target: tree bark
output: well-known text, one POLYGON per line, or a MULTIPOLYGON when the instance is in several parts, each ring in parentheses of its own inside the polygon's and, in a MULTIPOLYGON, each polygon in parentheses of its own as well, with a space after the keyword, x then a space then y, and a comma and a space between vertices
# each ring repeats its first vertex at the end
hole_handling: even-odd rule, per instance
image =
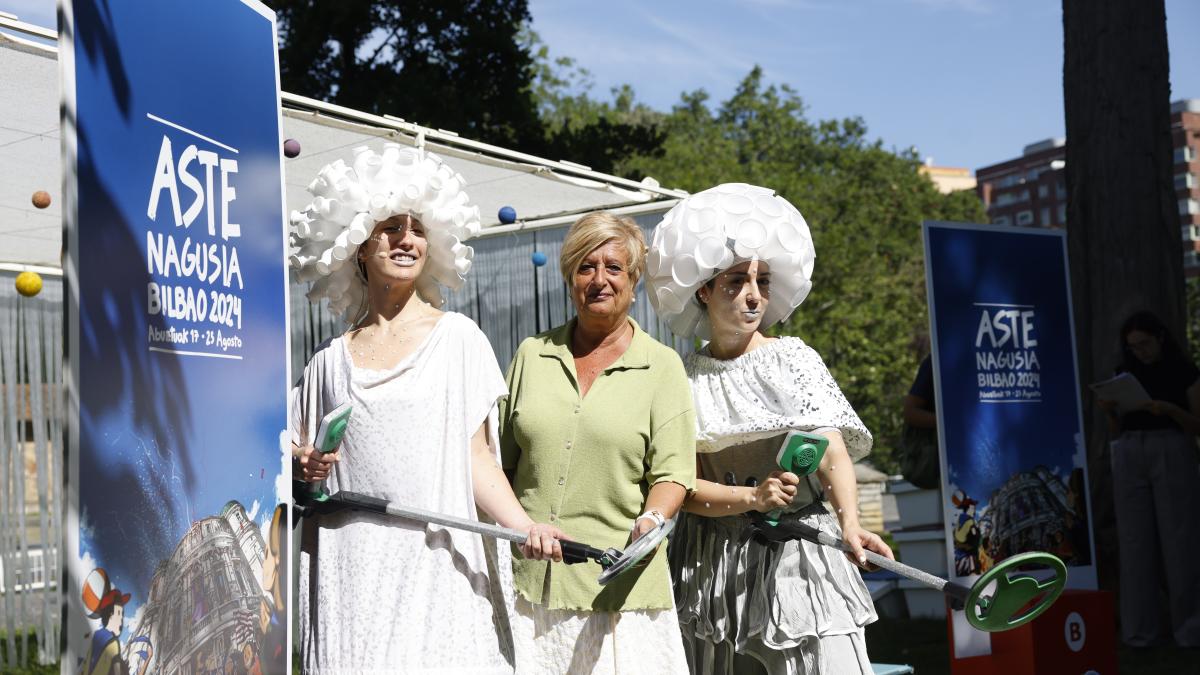
POLYGON ((1117 547, 1107 424, 1087 384, 1110 376, 1119 361, 1119 326, 1133 312, 1145 308, 1159 315, 1177 337, 1182 337, 1184 298, 1180 223, 1172 176, 1173 154, 1170 133, 1170 83, 1164 0, 1063 0, 1064 44, 1063 88, 1067 139, 1068 245, 1092 503, 1092 520, 1101 588, 1117 590, 1117 547))

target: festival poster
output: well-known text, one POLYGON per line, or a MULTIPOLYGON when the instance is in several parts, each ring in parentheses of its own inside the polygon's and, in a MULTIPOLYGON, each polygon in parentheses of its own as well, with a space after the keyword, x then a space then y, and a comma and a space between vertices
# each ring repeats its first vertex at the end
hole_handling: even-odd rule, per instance
POLYGON ((928 222, 924 226, 928 293, 931 323, 949 568, 956 578, 973 578, 1010 556, 1030 550, 1054 553, 1068 565, 1068 587, 1094 589, 1096 584, 1087 477, 1064 231, 928 222))
POLYGON ((256 0, 163 1, 65 0, 60 9, 60 56, 63 96, 64 229, 69 393, 63 591, 65 636, 63 673, 180 673, 284 673, 287 668, 287 519, 288 469, 281 443, 290 378, 280 115, 275 15, 256 0))

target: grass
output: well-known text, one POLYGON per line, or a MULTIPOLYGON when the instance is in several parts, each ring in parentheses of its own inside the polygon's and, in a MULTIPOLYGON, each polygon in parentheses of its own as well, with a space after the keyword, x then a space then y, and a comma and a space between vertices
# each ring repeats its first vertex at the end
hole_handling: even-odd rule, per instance
MULTIPOLYGON (((60 671, 59 662, 46 665, 33 664, 25 666, 3 668, 4 675, 57 675, 60 671)), ((34 631, 30 629, 24 635, 26 641, 25 646, 25 654, 30 661, 34 660, 37 648, 34 631)), ((0 631, 0 663, 4 663, 8 657, 8 635, 6 631, 0 631)))

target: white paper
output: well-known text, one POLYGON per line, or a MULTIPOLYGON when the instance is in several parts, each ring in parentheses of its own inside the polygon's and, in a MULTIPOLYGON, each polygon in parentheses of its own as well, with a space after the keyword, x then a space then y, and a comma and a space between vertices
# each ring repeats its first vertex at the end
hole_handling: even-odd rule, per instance
POLYGON ((1117 402, 1120 413, 1125 413, 1136 409, 1141 405, 1152 401, 1137 378, 1128 373, 1122 373, 1110 379, 1095 383, 1090 386, 1099 399, 1117 402))
POLYGON ((991 637, 990 633, 978 630, 969 624, 964 610, 951 611, 952 617, 953 655, 955 659, 964 659, 979 656, 988 655, 992 653, 991 637))

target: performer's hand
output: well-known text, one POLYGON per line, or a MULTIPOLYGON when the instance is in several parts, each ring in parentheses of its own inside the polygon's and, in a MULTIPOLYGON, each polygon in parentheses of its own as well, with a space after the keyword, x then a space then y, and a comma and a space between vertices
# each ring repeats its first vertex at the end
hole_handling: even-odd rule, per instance
POLYGON ((322 453, 318 451, 311 445, 293 447, 294 456, 298 462, 302 480, 306 482, 318 482, 327 478, 334 464, 340 460, 340 450, 332 453, 322 453))
POLYGON ((1104 399, 1097 399, 1096 403, 1108 416, 1115 417, 1118 412, 1118 403, 1115 401, 1104 399))
POLYGON ((753 509, 764 513, 790 505, 796 494, 799 476, 791 472, 774 471, 761 483, 754 489, 753 498, 753 509))
POLYGON ((534 560, 551 560, 555 562, 562 562, 562 549, 558 540, 562 539, 571 540, 558 528, 549 524, 533 523, 525 529, 527 536, 526 542, 519 547, 523 557, 534 560))
MULTIPOLYGON (((637 519, 631 529, 630 538, 630 544, 636 541, 649 532, 653 530, 657 527, 657 523, 654 519, 646 517, 637 519)), ((635 567, 645 567, 656 556, 663 546, 660 544, 653 553, 647 555, 638 562, 635 567)))
POLYGON ((895 559, 892 551, 880 537, 856 524, 852 524, 843 528, 843 541, 853 549, 845 554, 852 562, 869 571, 879 568, 866 562, 865 550, 872 551, 891 560, 895 559))
POLYGON ((650 518, 639 518, 634 524, 631 530, 630 537, 630 543, 634 542, 647 533, 657 527, 657 522, 650 518))
POLYGON ((1154 415, 1159 416, 1170 414, 1170 408, 1175 405, 1167 401, 1152 400, 1139 405, 1138 409, 1154 415))

